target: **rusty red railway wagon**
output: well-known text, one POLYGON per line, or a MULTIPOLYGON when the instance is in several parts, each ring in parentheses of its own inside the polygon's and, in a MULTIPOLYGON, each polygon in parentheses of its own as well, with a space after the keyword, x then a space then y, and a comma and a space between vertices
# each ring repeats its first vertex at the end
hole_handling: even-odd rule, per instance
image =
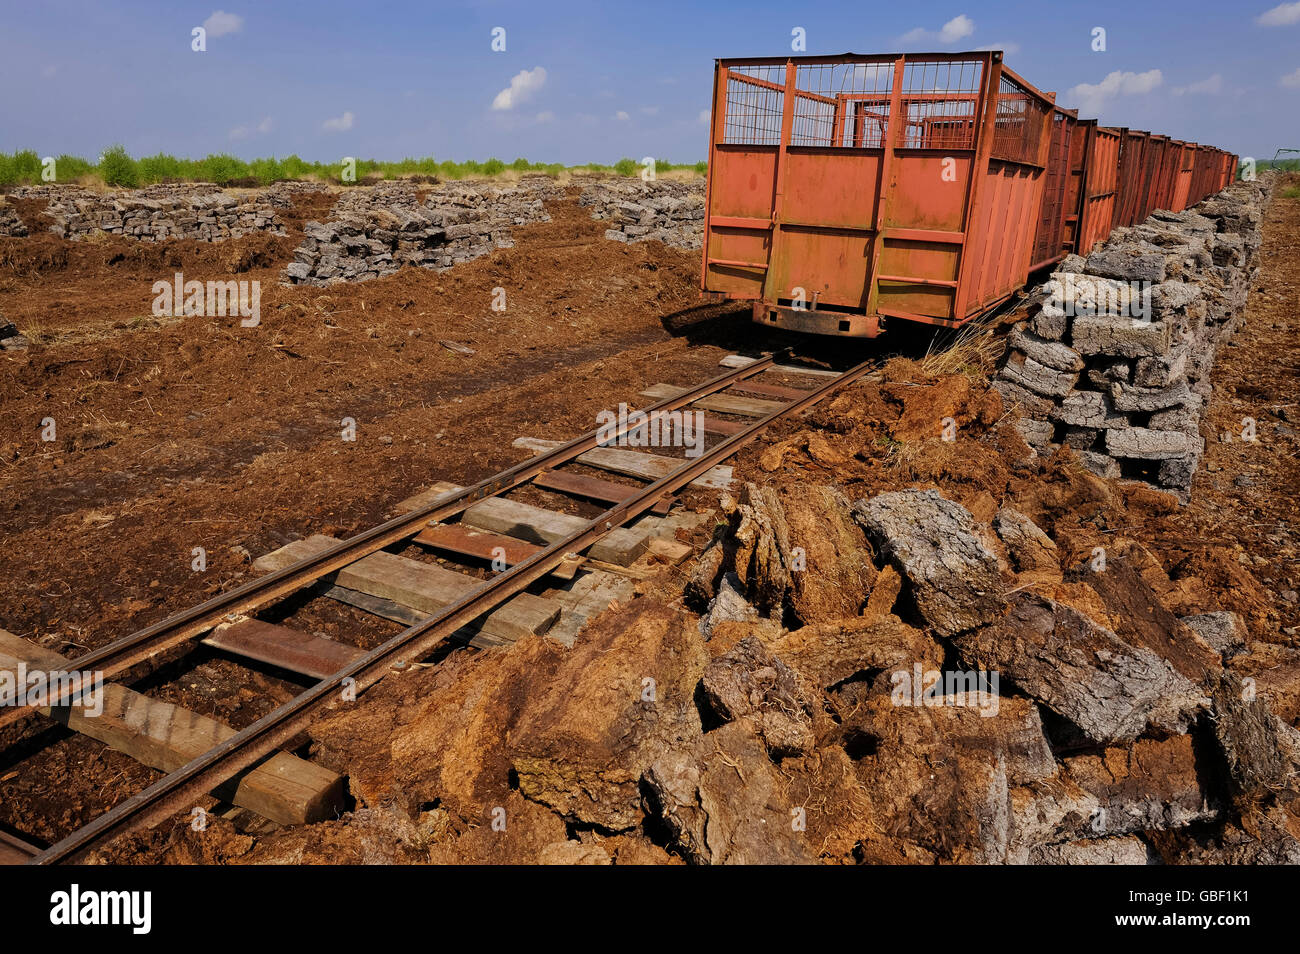
POLYGON ((755 318, 774 326, 819 333, 875 336, 884 317, 954 326, 1010 296, 1025 283, 1031 261, 1052 131, 1053 101, 1004 66, 999 52, 976 53, 720 60, 716 70, 704 242, 703 289, 724 297, 755 302, 755 318))
POLYGON ((1132 225, 1139 220, 1139 214, 1144 203, 1144 172, 1149 141, 1149 133, 1121 127, 1118 166, 1119 192, 1118 206, 1113 223, 1115 227, 1132 225))
POLYGON ((1116 217, 1119 191, 1119 156, 1121 136, 1118 130, 1100 126, 1096 120, 1085 120, 1080 122, 1083 157, 1082 183, 1078 203, 1079 228, 1077 246, 1073 251, 1086 254, 1096 243, 1104 240, 1111 232, 1116 217))
POLYGON ((752 302, 754 319, 770 326, 811 333, 871 337, 894 318, 954 328, 1013 296, 1035 271, 1059 261, 1070 252, 1085 253, 1116 226, 1140 221, 1156 208, 1191 204, 1227 184, 1227 163, 1219 160, 1220 151, 1134 130, 1106 128, 1065 108, 1004 65, 999 51, 945 53, 720 59, 715 68, 701 284, 706 296, 752 302))
POLYGON ((1181 211, 1226 187, 1234 179, 1238 157, 1215 147, 1175 141, 1140 130, 1119 129, 1120 145, 1118 174, 1119 182, 1119 203, 1114 226, 1128 226, 1140 222, 1157 209, 1181 211))
POLYGON ((1055 107, 1052 115, 1051 134, 1046 163, 1042 178, 1042 193, 1031 261, 1030 271, 1046 267, 1060 260, 1073 249, 1073 226, 1077 219, 1077 196, 1074 140, 1078 124, 1077 112, 1055 107), (1076 205, 1071 206, 1072 197, 1076 205))

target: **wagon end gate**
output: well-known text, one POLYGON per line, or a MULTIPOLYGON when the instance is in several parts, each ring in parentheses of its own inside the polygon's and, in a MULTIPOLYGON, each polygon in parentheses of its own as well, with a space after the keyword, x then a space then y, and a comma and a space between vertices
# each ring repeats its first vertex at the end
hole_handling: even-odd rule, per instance
POLYGON ((1078 123, 1077 112, 1056 107, 1052 115, 1051 136, 1046 167, 1043 176, 1042 195, 1034 242, 1032 272, 1060 261, 1075 245, 1075 233, 1078 219, 1077 210, 1078 196, 1083 169, 1083 153, 1075 146, 1078 123))
MULTIPOLYGON (((883 319, 899 318, 952 327, 1006 299, 1024 284, 1034 257, 1034 236, 1043 214, 1043 186, 1052 142, 1053 100, 1004 67, 999 52, 719 60, 716 66, 701 288, 722 297, 754 302, 755 319, 779 327, 828 334, 875 336, 883 319)), ((1067 215, 1064 193, 1055 207, 1054 249, 1059 252, 1067 215)), ((1069 139, 1065 140, 1065 175, 1057 185, 1068 190, 1069 139)))
POLYGON ((1079 239, 1076 251, 1080 254, 1087 254, 1097 243, 1106 240, 1115 224, 1118 213, 1121 130, 1100 126, 1096 120, 1087 120, 1080 123, 1080 128, 1085 130, 1083 187, 1079 199, 1079 239))

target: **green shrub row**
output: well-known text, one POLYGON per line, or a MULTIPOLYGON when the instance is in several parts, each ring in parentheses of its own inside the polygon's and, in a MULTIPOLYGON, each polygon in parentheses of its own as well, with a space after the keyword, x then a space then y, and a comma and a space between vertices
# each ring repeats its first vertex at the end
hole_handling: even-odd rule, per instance
MULTIPOLYGON (((313 179, 341 183, 342 163, 309 162, 296 155, 245 160, 226 154, 213 154, 201 159, 180 158, 163 153, 133 159, 120 144, 105 149, 96 163, 71 155, 57 156, 54 167, 56 182, 73 182, 88 176, 98 176, 107 186, 134 187, 169 181, 205 181, 225 185, 265 185, 279 181, 313 179)), ((558 163, 541 163, 519 158, 508 164, 499 159, 457 161, 407 157, 399 161, 357 160, 355 166, 356 182, 420 175, 449 179, 498 176, 506 171, 557 174, 565 170, 612 173, 625 176, 639 175, 643 166, 638 162, 626 157, 611 165, 589 164, 567 167, 558 163)), ((35 151, 27 150, 8 154, 0 152, 0 185, 34 184, 42 182, 42 160, 35 151)), ((703 175, 707 163, 676 164, 656 159, 656 172, 690 170, 703 175)))

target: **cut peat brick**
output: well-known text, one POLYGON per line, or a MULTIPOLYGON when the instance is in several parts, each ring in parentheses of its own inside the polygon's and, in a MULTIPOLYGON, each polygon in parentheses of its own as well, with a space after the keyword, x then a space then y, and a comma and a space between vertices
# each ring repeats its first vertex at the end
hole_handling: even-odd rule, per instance
POLYGON ((1169 663, 1173 669, 1196 685, 1209 686, 1221 667, 1219 656, 1203 639, 1165 607, 1128 555, 1109 555, 1105 571, 1095 572, 1086 561, 1066 574, 1067 580, 1087 582, 1097 593, 1116 624, 1116 633, 1136 645, 1146 647, 1169 663))

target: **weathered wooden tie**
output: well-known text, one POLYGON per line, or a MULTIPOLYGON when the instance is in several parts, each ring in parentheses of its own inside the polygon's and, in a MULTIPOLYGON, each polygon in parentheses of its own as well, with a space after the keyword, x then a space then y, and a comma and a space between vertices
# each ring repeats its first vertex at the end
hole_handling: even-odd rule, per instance
MULTIPOLYGON (((699 398, 691 404, 692 409, 699 409, 750 417, 764 417, 784 407, 787 402, 767 400, 756 398, 747 398, 727 393, 718 393, 699 398)), ((664 400, 684 393, 689 389, 665 383, 659 383, 641 391, 640 395, 660 400, 664 400)))
MULTIPOLYGON (((576 461, 595 468, 648 480, 658 480, 683 466, 687 462, 684 458, 663 456, 642 451, 616 447, 597 447, 579 456, 576 461)), ((733 469, 730 465, 716 465, 691 482, 690 486, 708 489, 730 489, 733 469)), ((512 442, 514 447, 535 452, 551 450, 563 442, 537 438, 521 437, 512 442)))
POLYGON ((221 624, 201 641, 205 645, 321 680, 333 674, 364 653, 360 648, 311 635, 292 628, 246 617, 233 622, 221 624))
POLYGON ((705 432, 727 437, 733 436, 744 430, 747 425, 740 422, 729 421, 710 415, 704 415, 703 420, 703 428, 705 432))
MULTIPOLYGON (((641 488, 617 483, 599 478, 558 471, 550 471, 537 476, 532 482, 535 486, 605 503, 620 503, 637 493, 641 488)), ((666 515, 676 500, 670 496, 658 501, 649 512, 659 515, 666 515)))
POLYGON ((734 383, 728 390, 789 401, 798 400, 808 395, 806 390, 746 380, 734 383))
MULTIPOLYGON (((483 581, 437 566, 381 551, 369 555, 337 572, 333 579, 339 586, 395 601, 422 613, 431 614, 463 597, 469 592, 483 585, 483 581)), ((528 593, 521 593, 476 621, 477 629, 511 642, 525 635, 544 633, 559 616, 559 605, 528 593)), ((254 561, 254 568, 267 573, 323 550, 337 542, 333 537, 314 535, 306 539, 295 541, 254 561)))
MULTIPOLYGON (((72 730, 92 738, 148 766, 166 772, 173 771, 234 735, 235 730, 210 718, 166 702, 156 700, 114 683, 104 683, 93 709, 77 704, 37 710, 72 730), (93 711, 102 703, 102 713, 93 711)), ((215 789, 213 795, 282 824, 301 824, 335 817, 344 807, 344 776, 284 752, 278 752, 215 789)), ((70 671, 72 660, 0 629, 0 668, 17 673, 20 662, 29 672, 58 673, 70 671)))
MULTIPOLYGON (((485 498, 465 510, 461 517, 461 524, 511 537, 540 546, 564 539, 588 521, 584 518, 558 512, 503 498, 485 498)), ((590 559, 621 566, 627 566, 645 551, 647 537, 653 525, 645 526, 645 522, 662 518, 645 517, 636 526, 617 528, 590 547, 586 555, 590 559)), ((414 509, 427 501, 460 489, 458 485, 441 481, 397 505, 400 512, 414 509)))
MULTIPOLYGON (((462 514, 462 523, 541 545, 548 545, 564 539, 588 523, 587 519, 574 515, 566 514, 503 498, 489 498, 473 505, 462 514)), ((643 527, 621 527, 613 530, 588 549, 587 555, 593 559, 624 566, 634 561, 646 548, 648 533, 643 527)))
MULTIPOLYGON (((839 377, 839 372, 809 366, 775 363, 771 366, 771 370, 780 372, 823 377, 839 377)), ((745 368, 760 359, 734 354, 722 358, 719 362, 719 366, 736 369, 745 368)))
MULTIPOLYGON (((522 562, 540 551, 543 547, 515 538, 459 523, 455 524, 437 524, 427 527, 412 539, 417 544, 453 554, 490 562, 501 560, 506 568, 522 562)), ((572 579, 581 567, 582 558, 567 559, 548 574, 560 579, 572 579)))
POLYGON ((40 852, 40 848, 6 832, 0 831, 0 866, 21 865, 26 864, 40 852))
MULTIPOLYGON (((335 585, 317 585, 315 591, 320 595, 353 606, 373 615, 409 626, 422 622, 430 615, 389 599, 335 585)), ((513 639, 504 639, 481 630, 466 627, 458 630, 448 638, 448 644, 467 645, 483 649, 490 649, 508 646, 513 643, 513 639)))

